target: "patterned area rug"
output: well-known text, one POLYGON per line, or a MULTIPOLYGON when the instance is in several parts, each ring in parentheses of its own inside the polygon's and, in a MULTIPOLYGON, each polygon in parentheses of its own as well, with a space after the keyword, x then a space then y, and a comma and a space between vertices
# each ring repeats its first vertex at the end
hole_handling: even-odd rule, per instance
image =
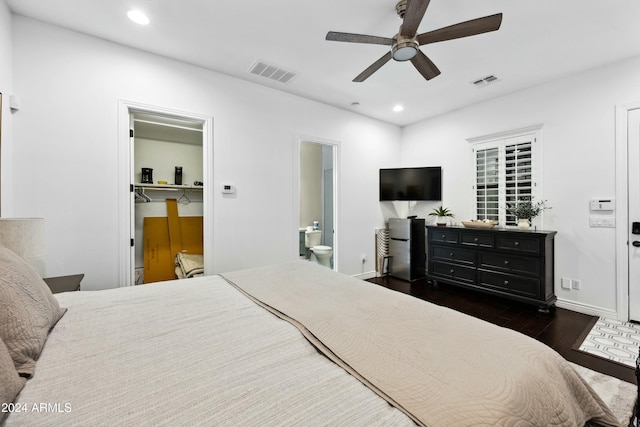
POLYGON ((578 349, 583 352, 587 353, 631 367, 635 367, 636 360, 640 345, 640 325, 628 322, 623 322, 611 319, 599 318, 595 323, 586 337, 578 349))
POLYGON ((574 368, 585 380, 603 400, 623 426, 628 426, 633 416, 633 412, 637 394, 637 390, 635 385, 588 369, 570 362, 574 368))

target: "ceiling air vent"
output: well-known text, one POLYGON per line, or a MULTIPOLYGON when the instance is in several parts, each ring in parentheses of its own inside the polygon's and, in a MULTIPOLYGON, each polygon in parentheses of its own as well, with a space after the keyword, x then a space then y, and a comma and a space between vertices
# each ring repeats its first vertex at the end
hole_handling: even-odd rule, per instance
POLYGON ((276 81, 287 84, 291 82, 296 75, 295 73, 285 70, 276 66, 267 64, 261 61, 257 61, 257 62, 253 64, 249 71, 250 73, 276 81))
POLYGON ((479 87, 484 87, 490 84, 498 82, 499 80, 496 76, 492 75, 490 75, 479 79, 477 79, 471 82, 474 86, 479 87))

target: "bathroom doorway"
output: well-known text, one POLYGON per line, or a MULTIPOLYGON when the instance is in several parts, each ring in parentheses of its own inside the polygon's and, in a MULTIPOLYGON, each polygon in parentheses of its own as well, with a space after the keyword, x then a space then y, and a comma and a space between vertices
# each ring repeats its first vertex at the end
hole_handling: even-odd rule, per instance
POLYGON ((309 138, 299 138, 299 168, 298 196, 299 202, 299 254, 301 258, 326 266, 337 271, 336 207, 337 193, 337 156, 338 144, 309 138))

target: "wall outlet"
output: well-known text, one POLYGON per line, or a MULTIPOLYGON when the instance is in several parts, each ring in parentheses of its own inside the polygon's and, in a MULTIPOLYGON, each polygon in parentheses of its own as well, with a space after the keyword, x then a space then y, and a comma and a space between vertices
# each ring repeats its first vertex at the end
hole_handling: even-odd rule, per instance
POLYGON ((581 288, 581 281, 576 279, 572 279, 571 282, 571 288, 575 290, 580 290, 581 288))
POLYGON ((572 287, 571 279, 567 278, 561 278, 561 287, 564 289, 571 289, 572 287))

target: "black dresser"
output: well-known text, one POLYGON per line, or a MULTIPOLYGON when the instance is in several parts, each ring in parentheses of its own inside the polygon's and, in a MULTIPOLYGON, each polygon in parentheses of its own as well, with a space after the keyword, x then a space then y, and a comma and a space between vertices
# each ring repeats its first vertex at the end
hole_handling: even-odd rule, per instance
POLYGON ((464 287, 536 305, 543 312, 547 312, 557 299, 554 293, 554 239, 555 231, 536 231, 495 228, 491 229, 427 226, 428 252, 428 276, 436 285, 440 282, 464 287))

